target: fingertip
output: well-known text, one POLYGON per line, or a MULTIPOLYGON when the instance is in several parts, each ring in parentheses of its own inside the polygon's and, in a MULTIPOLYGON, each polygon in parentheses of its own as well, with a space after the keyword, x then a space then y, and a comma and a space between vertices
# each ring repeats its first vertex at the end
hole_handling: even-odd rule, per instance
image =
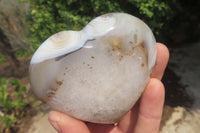
POLYGON ((135 132, 144 132, 153 133, 158 132, 160 124, 162 113, 163 112, 164 96, 165 90, 164 92, 164 87, 161 81, 157 79, 153 78, 155 79, 151 79, 144 92, 141 97, 139 111, 138 116, 138 120, 136 125, 135 132), (144 127, 146 128, 141 128, 144 127))
POLYGON ((80 132, 85 133, 89 133, 89 131, 85 123, 82 121, 69 116, 63 113, 55 111, 51 111, 48 116, 49 121, 54 128, 60 133, 67 133, 65 132, 75 133, 80 132))
POLYGON ((154 119, 160 119, 161 117, 164 103, 165 91, 164 87, 161 81, 155 78, 152 78, 146 88, 143 94, 142 95, 140 103, 140 107, 139 111, 142 115, 147 116, 154 119))
POLYGON ((56 111, 51 111, 48 116, 48 119, 50 123, 58 133, 62 133, 62 132, 59 126, 60 117, 61 117, 58 113, 58 116, 56 111))
POLYGON ((157 45, 157 49, 158 47, 159 52, 164 54, 165 60, 167 60, 168 62, 169 58, 169 54, 170 56, 169 51, 169 50, 166 45, 163 44, 158 42, 157 45))
POLYGON ((158 99, 165 99, 164 98, 165 94, 164 94, 165 92, 163 83, 158 79, 156 78, 151 78, 142 96, 146 97, 144 98, 149 98, 149 100, 151 99, 155 101, 158 99), (156 97, 157 99, 155 99, 156 97))
POLYGON ((48 120, 51 121, 61 121, 63 117, 64 118, 68 116, 60 112, 56 111, 50 111, 48 116, 48 120))
MULTIPOLYGON (((56 116, 57 112, 58 111, 50 111, 48 116, 48 120, 51 121, 53 121, 55 119, 54 116, 56 116)), ((58 118, 56 118, 56 119, 57 119, 58 118)))
POLYGON ((161 80, 162 77, 164 73, 166 67, 168 63, 169 57, 169 51, 167 47, 163 44, 161 43, 157 43, 157 56, 155 65, 151 75, 152 78, 156 78, 161 80))

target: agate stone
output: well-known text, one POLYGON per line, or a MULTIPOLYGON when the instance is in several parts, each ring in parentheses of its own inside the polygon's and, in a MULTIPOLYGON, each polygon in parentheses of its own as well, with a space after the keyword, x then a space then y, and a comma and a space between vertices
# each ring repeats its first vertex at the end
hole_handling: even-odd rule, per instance
POLYGON ((149 80, 152 69, 155 63, 156 55, 156 44, 155 39, 151 30, 144 22, 137 18, 128 14, 122 13, 110 13, 98 17, 93 20, 84 28, 80 31, 62 31, 53 35, 44 42, 38 49, 33 56, 31 61, 29 70, 30 74, 30 80, 33 92, 44 102, 54 109, 81 120, 97 123, 103 123, 107 124, 116 123, 132 108, 141 95, 149 80))

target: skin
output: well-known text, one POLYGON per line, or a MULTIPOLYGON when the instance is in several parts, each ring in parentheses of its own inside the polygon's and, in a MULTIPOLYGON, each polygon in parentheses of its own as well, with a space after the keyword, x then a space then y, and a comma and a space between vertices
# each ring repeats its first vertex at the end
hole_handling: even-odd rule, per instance
POLYGON ((169 56, 169 52, 166 46, 160 43, 157 43, 157 57, 155 66, 151 75, 151 78, 140 99, 135 105, 122 119, 118 124, 117 126, 107 124, 103 124, 87 123, 83 121, 76 119, 62 113, 55 111, 51 111, 49 114, 49 120, 51 124, 56 130, 57 132, 62 133, 158 133, 163 110, 164 99, 165 93, 164 87, 161 81, 163 74, 168 62, 169 56))

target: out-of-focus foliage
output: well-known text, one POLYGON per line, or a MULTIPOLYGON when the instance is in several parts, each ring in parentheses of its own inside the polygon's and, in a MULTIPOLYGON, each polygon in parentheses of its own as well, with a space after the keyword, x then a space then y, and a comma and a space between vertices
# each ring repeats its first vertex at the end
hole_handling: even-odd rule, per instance
POLYGON ((159 32, 165 22, 170 19, 173 15, 173 13, 168 4, 162 1, 158 0, 130 0, 131 4, 136 6, 139 10, 140 15, 138 15, 142 17, 140 18, 145 20, 144 21, 151 27, 154 32, 154 33, 159 34, 159 32))
POLYGON ((6 60, 3 54, 0 53, 0 63, 5 62, 3 61, 7 61, 6 60))
MULTIPOLYGON (((9 62, 11 63, 11 58, 15 58, 15 54, 23 57, 28 54, 28 51, 29 51, 29 55, 33 53, 33 50, 30 50, 26 50, 30 48, 30 45, 23 40, 25 39, 28 32, 28 31, 25 24, 26 15, 27 15, 29 8, 29 3, 20 3, 16 0, 0 0, 0 62, 6 61, 4 59, 9 62)), ((12 64, 14 64, 13 61, 12 64)))
MULTIPOLYGON (((15 51, 15 55, 18 57, 25 58, 29 57, 33 52, 32 48, 28 48, 25 50, 19 50, 15 51)), ((31 40, 29 40, 25 39, 27 40, 27 42, 31 40)))
POLYGON ((18 0, 21 1, 30 1, 30 9, 31 7, 30 13, 28 17, 28 25, 31 35, 33 39, 29 40, 29 42, 32 46, 34 50, 46 39, 51 35, 57 32, 64 30, 80 30, 84 26, 91 20, 97 16, 107 13, 112 12, 125 12, 133 15, 138 17, 142 19, 153 29, 154 33, 158 33, 166 19, 170 18, 171 11, 169 7, 165 2, 157 0, 126 0, 128 1, 120 0, 117 1, 113 0, 58 0, 60 1, 54 0, 18 0))
POLYGON ((16 79, 10 80, 4 78, 0 78, 0 109, 1 107, 0 114, 0 120, 3 120, 4 122, 4 124, 2 126, 3 128, 7 128, 11 126, 17 121, 18 117, 22 116, 24 112, 23 113, 23 108, 24 108, 26 104, 23 100, 24 100, 25 90, 26 92, 26 87, 22 86, 20 86, 20 84, 19 80, 16 79))

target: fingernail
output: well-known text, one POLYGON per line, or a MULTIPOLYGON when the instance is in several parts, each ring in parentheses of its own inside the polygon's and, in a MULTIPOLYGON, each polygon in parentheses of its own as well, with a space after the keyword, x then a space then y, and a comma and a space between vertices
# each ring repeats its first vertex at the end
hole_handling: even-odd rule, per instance
POLYGON ((62 133, 57 123, 58 122, 54 122, 50 121, 51 125, 55 128, 58 133, 62 133))

